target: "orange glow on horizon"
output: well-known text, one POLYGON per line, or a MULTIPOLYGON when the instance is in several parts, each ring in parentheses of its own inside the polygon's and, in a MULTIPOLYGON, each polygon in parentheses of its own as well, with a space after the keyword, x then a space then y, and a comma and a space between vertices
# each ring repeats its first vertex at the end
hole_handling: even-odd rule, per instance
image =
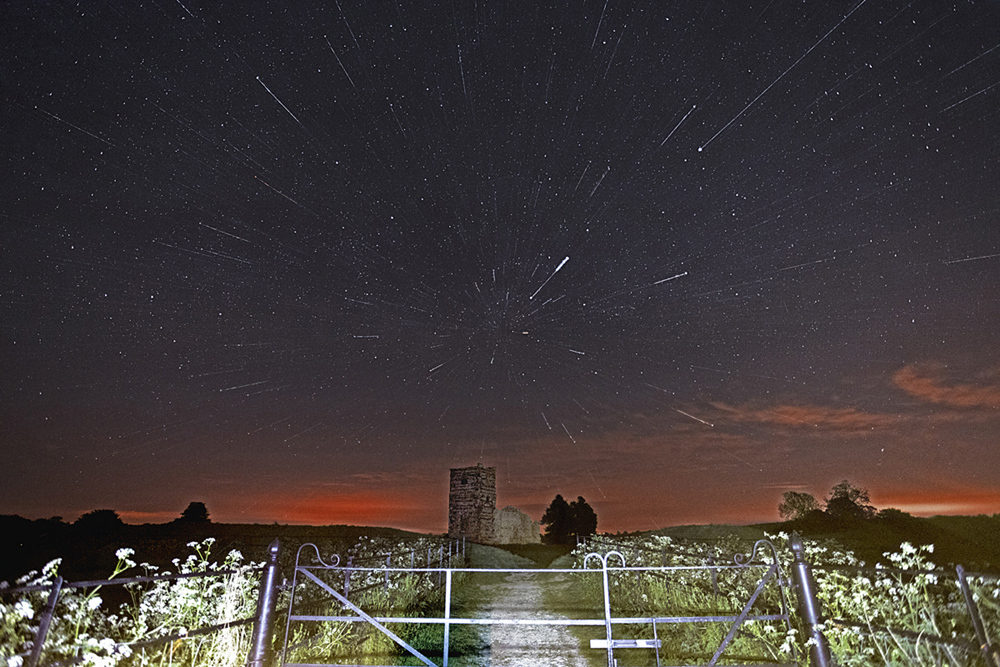
POLYGON ((878 496, 873 502, 879 509, 893 507, 917 516, 950 515, 966 515, 995 514, 1000 512, 1000 490, 969 489, 936 493, 902 491, 878 496))
MULTIPOLYGON (((301 495, 287 491, 272 492, 264 495, 206 498, 211 520, 218 523, 281 524, 324 526, 345 525, 398 528, 422 533, 441 534, 447 530, 448 493, 436 486, 401 488, 387 486, 382 488, 350 489, 321 487, 301 490, 301 495)), ((763 495, 734 505, 730 498, 719 496, 712 502, 698 501, 682 502, 682 498, 654 496, 637 503, 613 492, 612 499, 591 495, 586 498, 599 516, 598 532, 610 533, 653 530, 673 526, 711 523, 740 525, 779 522, 776 508, 780 498, 763 495)), ((873 495, 871 503, 879 509, 896 508, 916 516, 997 514, 1000 510, 1000 490, 970 487, 946 489, 936 492, 901 489, 873 495)), ((538 520, 557 490, 548 491, 498 499, 498 507, 512 505, 538 520)), ((179 511, 155 511, 125 510, 119 513, 125 522, 132 524, 171 522, 180 516, 179 511)))
POLYGON ((393 489, 333 492, 327 491, 312 491, 299 496, 277 493, 267 496, 255 496, 251 503, 241 499, 227 499, 219 503, 218 521, 237 523, 277 523, 310 525, 350 525, 380 527, 392 527, 420 532, 445 532, 447 520, 447 500, 435 499, 422 497, 416 493, 406 493, 393 489))

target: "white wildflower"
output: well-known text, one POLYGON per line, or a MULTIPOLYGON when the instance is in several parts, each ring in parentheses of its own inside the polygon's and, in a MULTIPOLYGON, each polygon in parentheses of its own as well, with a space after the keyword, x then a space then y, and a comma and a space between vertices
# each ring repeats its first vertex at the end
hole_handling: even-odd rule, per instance
POLYGON ((34 611, 30 603, 25 600, 20 600, 15 603, 14 608, 15 613, 26 619, 32 619, 34 615, 34 611))

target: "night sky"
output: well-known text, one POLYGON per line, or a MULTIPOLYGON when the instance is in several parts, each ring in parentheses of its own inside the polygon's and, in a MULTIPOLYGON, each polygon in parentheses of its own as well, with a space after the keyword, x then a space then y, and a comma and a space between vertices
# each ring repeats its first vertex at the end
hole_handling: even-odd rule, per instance
POLYGON ((173 520, 192 501, 204 501, 214 521, 384 525, 438 532, 446 530, 448 469, 481 463, 497 467, 498 500, 539 516, 555 494, 585 497, 599 514, 600 530, 643 530, 684 523, 773 521, 784 490, 824 494, 842 478, 869 489, 874 504, 925 515, 1000 512, 1000 3, 935 1, 485 2, 47 2, 11 0, 0 3, 0 436, 4 466, 0 513, 40 518, 111 507, 132 523, 173 520))

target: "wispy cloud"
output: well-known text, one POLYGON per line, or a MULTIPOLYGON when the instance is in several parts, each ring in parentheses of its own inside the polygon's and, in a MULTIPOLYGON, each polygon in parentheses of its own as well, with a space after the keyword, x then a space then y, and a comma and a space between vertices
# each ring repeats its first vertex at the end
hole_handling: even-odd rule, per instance
POLYGON ((754 423, 786 428, 807 429, 816 428, 841 432, 860 432, 896 426, 899 419, 892 415, 872 413, 852 408, 837 408, 813 405, 779 405, 768 407, 758 407, 745 404, 735 406, 717 402, 712 404, 721 414, 721 418, 737 422, 754 423))
POLYGON ((908 365, 893 374, 893 381, 896 386, 911 395, 927 401, 955 407, 968 408, 986 407, 995 409, 1000 408, 1000 385, 992 384, 946 384, 938 378, 919 372, 915 366, 908 365))

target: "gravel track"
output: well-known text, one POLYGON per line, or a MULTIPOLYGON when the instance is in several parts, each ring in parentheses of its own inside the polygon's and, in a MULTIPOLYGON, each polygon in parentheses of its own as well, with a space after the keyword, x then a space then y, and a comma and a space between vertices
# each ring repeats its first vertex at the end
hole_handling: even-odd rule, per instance
MULTIPOLYGON (((537 626, 523 625, 493 625, 483 629, 487 647, 479 656, 464 660, 457 664, 480 667, 586 667, 590 664, 580 649, 580 640, 572 634, 566 626, 548 625, 537 626)), ((528 619, 563 619, 567 616, 546 610, 543 588, 564 589, 571 585, 570 575, 563 573, 548 573, 539 569, 538 574, 508 573, 500 580, 493 583, 485 583, 479 587, 483 607, 476 616, 483 618, 528 619)))

